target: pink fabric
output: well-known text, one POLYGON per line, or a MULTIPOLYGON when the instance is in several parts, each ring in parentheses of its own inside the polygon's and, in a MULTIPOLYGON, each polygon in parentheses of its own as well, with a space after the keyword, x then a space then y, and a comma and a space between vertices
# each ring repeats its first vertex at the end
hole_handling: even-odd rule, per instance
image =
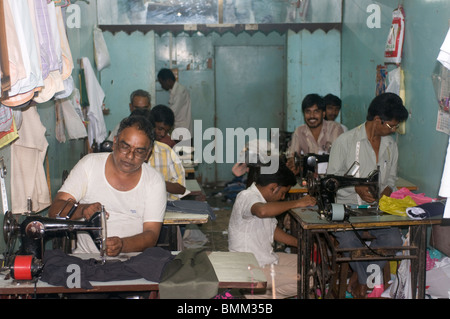
POLYGON ((381 296, 384 291, 384 286, 383 284, 381 285, 377 285, 373 288, 372 292, 367 295, 368 298, 377 298, 381 297, 381 296))
POLYGON ((419 205, 426 203, 432 202, 433 199, 425 196, 424 193, 417 194, 413 193, 409 190, 404 187, 394 192, 390 195, 391 198, 402 199, 407 196, 410 196, 418 206, 419 205))

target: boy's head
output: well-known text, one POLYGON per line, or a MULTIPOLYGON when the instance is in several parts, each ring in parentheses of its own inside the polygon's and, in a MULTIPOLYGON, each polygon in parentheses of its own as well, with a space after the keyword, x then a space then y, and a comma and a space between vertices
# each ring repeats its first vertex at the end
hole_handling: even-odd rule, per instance
POLYGON ((324 103, 326 107, 325 114, 325 119, 329 121, 335 121, 337 117, 338 116, 342 106, 342 102, 340 98, 332 94, 327 94, 324 98, 324 103))
POLYGON ((169 133, 172 128, 174 124, 174 114, 172 110, 168 107, 160 104, 152 108, 150 112, 152 116, 154 122, 156 138, 157 140, 161 140, 163 138, 169 133))
POLYGON ((289 191, 292 186, 296 185, 297 181, 295 176, 291 170, 284 164, 280 164, 279 168, 276 173, 270 174, 260 174, 256 179, 256 185, 261 187, 266 190, 263 195, 268 202, 278 201, 284 199, 285 196, 289 191))

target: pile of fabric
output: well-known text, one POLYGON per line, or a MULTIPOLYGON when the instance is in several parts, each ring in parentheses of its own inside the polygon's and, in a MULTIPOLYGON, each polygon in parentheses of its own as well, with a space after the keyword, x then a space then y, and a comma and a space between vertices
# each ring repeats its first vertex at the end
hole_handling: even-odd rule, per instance
POLYGON ((384 196, 379 200, 379 209, 390 214, 402 216, 407 216, 412 219, 422 219, 437 216, 442 216, 445 208, 445 202, 428 197, 424 193, 416 194, 405 188, 401 188, 401 189, 392 193, 390 197, 384 196))

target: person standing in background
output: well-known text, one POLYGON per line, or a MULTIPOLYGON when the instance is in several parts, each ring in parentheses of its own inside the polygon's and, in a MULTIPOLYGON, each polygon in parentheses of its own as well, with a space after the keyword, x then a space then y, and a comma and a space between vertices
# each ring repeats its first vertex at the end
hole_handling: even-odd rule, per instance
MULTIPOLYGON (((193 138, 192 120, 191 109, 191 104, 190 95, 187 89, 177 81, 173 73, 170 69, 162 68, 158 73, 157 78, 162 88, 170 93, 169 102, 169 106, 174 113, 175 117, 174 130, 180 128, 184 128, 188 130, 190 134, 189 139, 193 138)), ((185 137, 183 140, 187 140, 185 137)))

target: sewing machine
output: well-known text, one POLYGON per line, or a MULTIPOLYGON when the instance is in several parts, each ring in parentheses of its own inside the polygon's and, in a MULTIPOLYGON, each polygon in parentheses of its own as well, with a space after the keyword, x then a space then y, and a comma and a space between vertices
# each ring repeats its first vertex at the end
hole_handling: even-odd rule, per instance
POLYGON ((294 160, 295 166, 296 168, 300 167, 301 176, 302 178, 306 178, 309 172, 314 172, 319 173, 318 171, 318 167, 319 163, 328 163, 329 159, 329 154, 318 154, 310 153, 303 155, 299 155, 296 151, 294 155, 294 160))
POLYGON ((66 217, 48 218, 40 216, 32 212, 25 213, 25 219, 19 223, 14 215, 9 211, 5 213, 3 224, 3 231, 4 239, 7 245, 7 249, 3 268, 9 268, 12 277, 17 280, 31 280, 38 276, 43 267, 42 261, 44 253, 44 249, 46 240, 54 238, 67 236, 70 234, 75 234, 80 231, 88 233, 91 237, 99 250, 103 263, 106 257, 105 252, 106 247, 105 242, 107 237, 106 230, 106 214, 104 210, 97 212, 87 221, 75 221, 69 219, 77 207, 75 203, 66 217), (17 238, 20 238, 21 244, 17 253, 13 252, 17 238))
MULTIPOLYGON (((374 170, 365 178, 353 177, 354 174, 358 168, 358 163, 355 163, 344 176, 330 175, 320 175, 316 173, 308 172, 307 175, 307 184, 308 194, 316 198, 318 207, 318 212, 320 216, 329 220, 339 221, 346 220, 352 214, 358 213, 359 206, 354 207, 350 205, 336 204, 335 201, 337 191, 342 188, 353 186, 368 186, 372 194, 376 197, 378 202, 380 192, 379 179, 379 169, 374 170)), ((378 208, 377 205, 373 211, 378 212, 378 208)), ((310 159, 310 164, 314 164, 314 160, 310 159)), ((366 211, 369 207, 363 206, 366 211)))

